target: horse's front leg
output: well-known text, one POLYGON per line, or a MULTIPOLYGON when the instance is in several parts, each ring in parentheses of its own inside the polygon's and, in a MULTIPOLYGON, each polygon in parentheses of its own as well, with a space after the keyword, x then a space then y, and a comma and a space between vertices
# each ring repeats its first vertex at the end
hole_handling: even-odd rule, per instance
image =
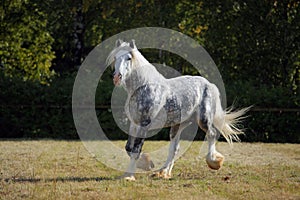
POLYGON ((178 152, 180 147, 179 143, 180 137, 179 129, 179 125, 178 125, 171 127, 170 134, 170 142, 168 156, 166 161, 162 168, 154 174, 154 175, 158 177, 167 179, 171 178, 171 172, 174 165, 174 163, 175 157, 178 152))
POLYGON ((145 135, 146 131, 144 128, 135 126, 136 125, 131 124, 130 127, 130 134, 127 141, 125 148, 127 152, 127 153, 130 157, 130 162, 128 167, 124 175, 124 179, 131 181, 134 181, 135 179, 134 175, 136 170, 136 163, 139 157, 142 150, 142 147, 144 143, 145 138, 143 136, 145 135))
POLYGON ((170 132, 170 143, 168 156, 166 161, 162 168, 157 172, 153 175, 155 176, 168 179, 172 177, 172 172, 171 174, 174 165, 175 157, 179 151, 180 146, 179 141, 180 143, 180 136, 184 128, 191 124, 189 123, 184 123, 186 124, 176 125, 171 127, 170 132))

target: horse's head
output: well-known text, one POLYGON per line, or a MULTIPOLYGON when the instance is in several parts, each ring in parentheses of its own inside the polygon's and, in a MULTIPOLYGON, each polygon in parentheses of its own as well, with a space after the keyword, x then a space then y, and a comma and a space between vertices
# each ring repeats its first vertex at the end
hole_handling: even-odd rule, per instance
POLYGON ((122 40, 117 40, 115 49, 112 51, 109 57, 110 61, 110 63, 112 63, 114 67, 113 81, 116 86, 123 85, 124 85, 124 81, 128 78, 132 69, 132 62, 133 56, 132 51, 137 49, 135 45, 135 41, 133 40, 129 43, 121 41, 122 40))

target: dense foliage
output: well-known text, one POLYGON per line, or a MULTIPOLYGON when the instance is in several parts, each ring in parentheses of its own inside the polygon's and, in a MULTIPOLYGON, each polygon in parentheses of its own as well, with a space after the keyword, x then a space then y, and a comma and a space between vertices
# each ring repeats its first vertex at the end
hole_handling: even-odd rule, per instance
MULTIPOLYGON (((71 100, 72 88, 78 67, 90 50, 102 41, 115 34, 128 29, 146 26, 156 26, 174 29, 192 37, 205 47, 218 66, 224 80, 229 105, 234 102, 239 107, 254 105, 249 118, 245 121, 246 135, 243 139, 249 141, 280 142, 300 142, 299 130, 300 118, 299 106, 300 102, 300 3, 294 0, 272 1, 265 0, 260 1, 221 0, 211 1, 174 0, 160 1, 152 0, 140 1, 130 0, 126 1, 88 0, 51 0, 47 1, 27 0, 4 0, 0 8, 1 29, 0 42, 0 57, 1 61, 0 80, 0 137, 34 137, 77 138, 71 111, 71 100)), ((100 123, 111 138, 123 140, 126 136, 116 126, 111 115, 110 106, 110 95, 113 88, 109 69, 99 84, 97 95, 97 112, 100 123)), ((170 66, 174 66, 184 74, 197 74, 198 72, 183 60, 167 52, 159 52, 147 52, 147 58, 153 62, 165 63, 170 66)), ((153 139, 167 139, 168 135, 165 130, 163 136, 157 136, 153 139)), ((197 138, 204 138, 201 133, 197 138)))
POLYGON ((41 12, 37 5, 24 1, 4 1, 2 5, 1 14, 1 21, 0 25, 1 29, 0 42, 0 61, 5 70, 5 74, 9 76, 16 76, 21 77, 25 80, 38 80, 41 84, 46 84, 54 73, 54 71, 50 69, 51 65, 51 62, 55 56, 52 50, 53 39, 48 30, 47 29, 47 21, 45 13, 41 12))

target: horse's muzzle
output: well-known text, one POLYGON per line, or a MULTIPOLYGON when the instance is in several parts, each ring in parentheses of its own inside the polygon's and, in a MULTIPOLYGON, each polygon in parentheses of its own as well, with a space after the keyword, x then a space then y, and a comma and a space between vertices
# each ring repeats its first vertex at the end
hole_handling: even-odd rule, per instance
POLYGON ((120 73, 116 73, 115 75, 114 73, 114 78, 113 79, 114 85, 119 86, 120 84, 121 78, 122 80, 122 75, 120 73))

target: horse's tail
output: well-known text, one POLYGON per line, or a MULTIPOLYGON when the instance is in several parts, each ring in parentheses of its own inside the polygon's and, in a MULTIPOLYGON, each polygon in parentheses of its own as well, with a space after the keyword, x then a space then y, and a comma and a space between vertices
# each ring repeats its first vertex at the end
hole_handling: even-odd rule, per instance
POLYGON ((233 140, 238 141, 240 141, 239 136, 237 135, 245 133, 243 131, 239 126, 240 121, 246 117, 245 114, 251 107, 248 107, 233 111, 233 109, 232 107, 224 111, 224 123, 220 131, 223 136, 227 141, 231 145, 233 140))
POLYGON ((214 87, 213 92, 216 98, 216 110, 213 124, 215 125, 215 126, 230 145, 234 141, 240 141, 238 134, 239 135, 244 133, 242 128, 240 128, 240 123, 242 119, 246 118, 245 113, 248 112, 251 107, 252 106, 233 111, 233 105, 232 107, 225 110, 222 109, 219 92, 217 88, 218 87, 214 87))

